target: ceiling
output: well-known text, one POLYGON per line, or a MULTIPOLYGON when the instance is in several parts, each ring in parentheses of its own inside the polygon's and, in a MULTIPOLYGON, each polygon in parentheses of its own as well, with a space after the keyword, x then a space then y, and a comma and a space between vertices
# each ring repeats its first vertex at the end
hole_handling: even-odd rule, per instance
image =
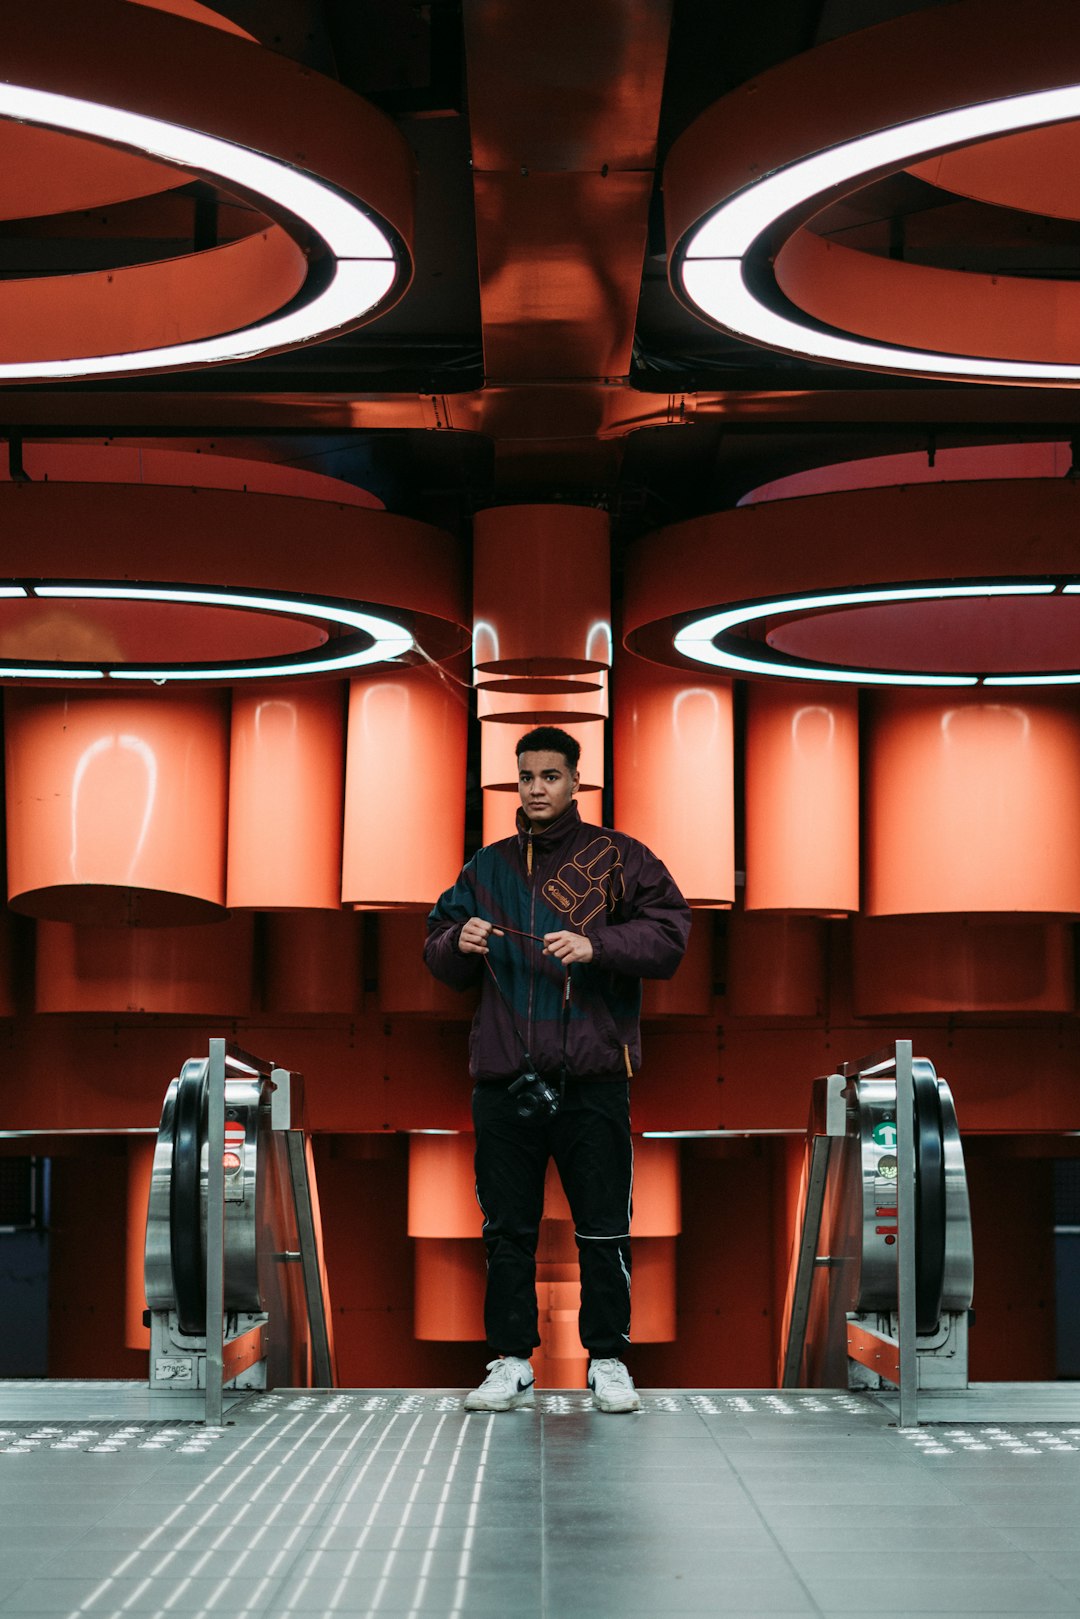
MULTIPOLYGON (((902 450, 933 456, 948 445, 1074 437, 1080 401, 1069 389, 947 385, 820 366, 741 343, 711 328, 680 305, 668 286, 661 176, 671 144, 714 100, 785 59, 858 28, 926 7, 885 0, 562 0, 215 0, 214 7, 274 50, 339 80, 391 116, 417 157, 415 275, 408 293, 383 319, 332 341, 254 362, 163 377, 0 390, 0 434, 19 442, 70 436, 181 444, 265 458, 341 477, 373 491, 392 510, 466 533, 473 511, 492 504, 540 498, 601 505, 611 511, 616 552, 644 530, 731 505, 758 483, 825 462, 902 450)), ((941 267, 1073 280, 1080 271, 1080 225, 969 202, 902 174, 843 201, 820 226, 849 245, 941 267)), ((187 253, 225 214, 198 184, 138 204, 0 226, 0 275, 24 277, 187 253)))

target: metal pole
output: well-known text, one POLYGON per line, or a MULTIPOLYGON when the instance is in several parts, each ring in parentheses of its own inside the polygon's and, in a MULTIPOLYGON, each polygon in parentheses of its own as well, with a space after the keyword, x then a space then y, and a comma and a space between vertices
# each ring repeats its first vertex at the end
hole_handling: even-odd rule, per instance
POLYGON ((911 1040, 897 1040, 895 1044, 896 1114, 898 1193, 898 1256, 897 1261, 899 1389, 899 1428, 912 1428, 918 1426, 918 1387, 916 1293, 916 1156, 914 1114, 913 1049, 911 1040))
POLYGON ((215 1037, 209 1041, 207 1147, 206 1276, 206 1380, 204 1421, 207 1426, 223 1427, 224 1258, 224 1150, 226 1041, 215 1037))

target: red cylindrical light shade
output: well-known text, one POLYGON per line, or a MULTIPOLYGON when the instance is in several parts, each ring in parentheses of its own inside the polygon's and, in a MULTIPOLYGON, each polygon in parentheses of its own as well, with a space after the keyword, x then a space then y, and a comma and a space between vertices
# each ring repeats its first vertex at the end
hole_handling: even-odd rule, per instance
POLYGON ((249 1015, 252 1003, 253 918, 241 915, 213 924, 153 929, 42 922, 36 928, 35 1011, 51 1013, 141 1012, 145 1013, 238 1016, 249 1015))
POLYGON ((262 909, 339 908, 341 896, 341 859, 345 748, 344 689, 338 682, 237 688, 233 693, 229 795, 227 905, 262 909))
POLYGON ((1018 692, 995 697, 909 693, 876 693, 870 734, 867 791, 865 911, 872 915, 953 912, 1080 913, 1080 716, 1072 700, 1018 692))
POLYGON ((631 1231, 634 1237, 675 1236, 681 1229, 681 1190, 679 1149, 677 1141, 634 1137, 634 1169, 633 1212, 631 1231))
POLYGON ((153 1161, 156 1143, 153 1136, 129 1136, 127 1144, 127 1193, 124 1340, 127 1347, 139 1350, 149 1349, 149 1328, 143 1325, 143 1314, 147 1307, 144 1281, 146 1226, 153 1161))
POLYGON ((835 914, 859 909, 859 782, 857 693, 779 681, 750 683, 748 690, 745 763, 746 855, 745 909, 835 914))
POLYGON ((674 1237, 658 1236, 635 1240, 633 1251, 633 1274, 631 1294, 631 1342, 671 1342, 677 1338, 676 1299, 676 1241, 674 1237))
POLYGON ((521 731, 543 724, 565 726, 572 722, 584 723, 595 717, 607 718, 608 712, 607 672, 600 671, 585 677, 478 676, 476 681, 477 711, 479 720, 504 724, 521 731))
MULTIPOLYGON (((535 727, 532 719, 512 727, 488 718, 481 726, 481 785, 486 788, 504 788, 514 786, 518 778, 515 748, 519 737, 535 727)), ((604 724, 599 715, 595 721, 558 721, 559 727, 579 743, 580 753, 578 772, 581 784, 586 790, 600 788, 604 786, 604 724)))
POLYGON ((417 1134, 409 1137, 408 1234, 413 1237, 475 1238, 480 1236, 483 1217, 476 1199, 474 1163, 475 1139, 472 1134, 417 1134))
POLYGON ((827 924, 815 917, 732 913, 727 920, 726 1012, 733 1017, 819 1017, 825 1008, 827 987, 827 924))
POLYGON ((308 910, 268 915, 264 922, 265 961, 264 1006, 269 1013, 310 1014, 354 1014, 362 1009, 364 988, 362 945, 363 919, 351 911, 308 910))
POLYGON ((380 1012, 389 1015, 434 1015, 445 1021, 471 1019, 477 1005, 477 994, 471 991, 459 992, 437 980, 429 971, 423 959, 423 946, 426 935, 426 918, 418 914, 385 912, 378 917, 378 1002, 380 1012))
POLYGON ((614 778, 616 827, 646 843, 664 861, 690 904, 703 907, 725 907, 734 901, 734 822, 732 688, 729 681, 663 668, 628 655, 619 660, 614 693, 614 778))
POLYGON ((482 1341, 484 1337, 484 1301, 486 1265, 484 1247, 477 1239, 429 1238, 418 1239, 413 1245, 414 1279, 414 1336, 420 1340, 445 1341, 482 1341))
POLYGON ((1068 923, 944 915, 854 920, 852 927, 853 1012, 859 1017, 911 1014, 950 1014, 966 1012, 1017 1012, 1074 1013, 1076 1006, 1073 928, 1068 923))
POLYGON ((530 675, 571 674, 601 669, 611 663, 609 524, 607 514, 593 507, 527 504, 481 510, 474 519, 474 657, 476 669, 489 672, 530 675))
MULTIPOLYGON (((503 790, 485 789, 483 796, 483 843, 487 844, 515 835, 517 830, 516 817, 521 802, 517 793, 503 790)), ((594 825, 603 824, 602 800, 603 796, 600 790, 579 792, 575 796, 581 818, 584 822, 594 825)))
POLYGON ((467 707, 454 684, 426 670, 359 677, 351 682, 349 703, 342 894, 346 902, 373 909, 428 908, 457 875, 463 860, 464 838, 467 707))
POLYGON ((686 953, 672 978, 665 980, 646 980, 643 986, 642 1015, 648 1018, 678 1016, 707 1016, 712 1011, 714 978, 713 917, 706 912, 694 915, 686 953))
POLYGON ((11 690, 4 695, 9 899, 15 909, 53 920, 160 925, 205 921, 220 913, 225 897, 225 845, 228 733, 222 694, 114 696, 48 694, 11 690))
POLYGON ((577 1280, 537 1280, 537 1297, 541 1345, 533 1354, 532 1363, 538 1386, 551 1389, 582 1389, 586 1381, 588 1356, 580 1342, 578 1322, 580 1289, 577 1280))
MULTIPOLYGON (((519 794, 486 788, 482 796, 482 835, 484 846, 514 835, 518 832, 516 819, 520 801, 519 794)), ((584 817, 584 806, 580 793, 578 799, 579 809, 584 817)))

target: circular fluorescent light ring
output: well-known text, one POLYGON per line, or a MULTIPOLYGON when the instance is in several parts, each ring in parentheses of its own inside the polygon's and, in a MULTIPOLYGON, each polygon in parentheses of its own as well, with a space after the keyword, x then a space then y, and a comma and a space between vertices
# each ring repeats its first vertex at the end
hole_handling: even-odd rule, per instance
POLYGON ((1006 581, 932 582, 851 590, 845 589, 740 602, 689 618, 674 634, 674 650, 686 658, 739 675, 755 675, 861 685, 920 687, 970 687, 980 685, 1036 686, 1080 683, 1080 670, 1040 673, 994 674, 893 670, 843 666, 797 658, 745 636, 746 627, 783 616, 796 617, 822 609, 994 597, 1025 597, 1080 593, 1080 585, 1066 581, 1006 581))
MULTIPOLYGON (((863 369, 948 379, 1069 385, 1080 381, 1080 363, 1022 350, 1019 356, 974 351, 960 331, 954 342, 892 340, 842 326, 842 298, 820 319, 782 293, 785 251, 812 216, 869 182, 973 143, 1080 119, 1080 20, 1048 0, 1032 0, 1019 38, 1013 7, 992 0, 960 1, 940 11, 912 14, 831 42, 772 70, 710 108, 674 146, 665 174, 674 291, 692 308, 734 336, 799 357, 863 369), (972 28, 978 28, 982 50, 974 55, 969 48, 972 28)), ((1004 305, 1013 293, 1038 298, 1039 290, 1018 279, 965 276, 965 283, 995 285, 1004 305)), ((1045 308, 1036 303, 1033 329, 1054 331, 1051 302, 1072 284, 1047 283, 1045 308)), ((922 267, 889 263, 896 277, 911 272, 901 297, 918 309, 922 267)), ((792 297, 799 299, 799 276, 789 272, 792 297)), ((892 318, 887 299, 870 303, 892 318)), ((852 260, 870 260, 870 255, 844 250, 852 260)), ((815 300, 804 271, 808 306, 815 300)))
POLYGON ((63 663, 13 659, 0 666, 0 680, 123 681, 160 685, 178 681, 206 683, 298 678, 302 676, 341 673, 400 658, 415 649, 413 634, 402 624, 362 604, 325 597, 289 596, 269 591, 225 590, 116 581, 47 581, 0 585, 0 597, 33 600, 169 603, 280 615, 327 625, 338 631, 317 651, 300 650, 281 657, 172 664, 63 663))
POLYGON ((7 15, 0 71, 0 118, 168 166, 182 184, 200 178, 274 222, 217 247, 98 272, 7 281, 0 290, 1 327, 12 337, 0 349, 0 382, 49 381, 170 371, 240 360, 309 343, 369 320, 401 296, 410 278, 415 159, 391 120, 338 82, 257 43, 158 8, 109 0, 38 0, 7 15), (169 309, 178 316, 175 329, 161 315, 169 309))
POLYGON ((271 158, 210 135, 112 107, 15 85, 0 84, 0 116, 102 140, 194 171, 217 184, 255 199, 262 212, 298 219, 326 245, 328 260, 323 270, 325 283, 314 296, 293 301, 283 312, 257 321, 244 329, 197 340, 132 351, 49 360, 0 362, 0 382, 49 381, 170 370, 237 361, 309 343, 357 324, 387 299, 403 279, 391 230, 332 185, 271 158))

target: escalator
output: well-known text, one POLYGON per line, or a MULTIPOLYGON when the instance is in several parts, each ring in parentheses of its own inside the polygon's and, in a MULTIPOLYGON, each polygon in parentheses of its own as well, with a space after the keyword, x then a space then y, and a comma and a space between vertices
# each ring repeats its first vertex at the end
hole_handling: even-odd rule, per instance
POLYGON ((779 1374, 780 1387, 846 1387, 896 1391, 903 1423, 914 1419, 920 1391, 968 1388, 967 1331, 973 1288, 973 1247, 963 1152, 951 1090, 927 1058, 913 1056, 908 1040, 814 1081, 800 1201, 801 1215, 790 1268, 779 1374))
POLYGON ((150 1391, 189 1391, 211 1411, 223 1392, 282 1387, 332 1387, 335 1382, 331 1319, 310 1140, 301 1128, 302 1088, 299 1077, 219 1041, 210 1041, 210 1056, 189 1059, 166 1091, 153 1164, 146 1233, 145 1281, 151 1337, 150 1391))

